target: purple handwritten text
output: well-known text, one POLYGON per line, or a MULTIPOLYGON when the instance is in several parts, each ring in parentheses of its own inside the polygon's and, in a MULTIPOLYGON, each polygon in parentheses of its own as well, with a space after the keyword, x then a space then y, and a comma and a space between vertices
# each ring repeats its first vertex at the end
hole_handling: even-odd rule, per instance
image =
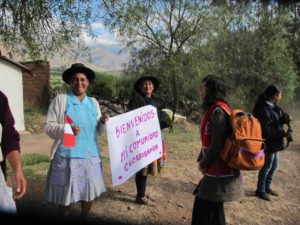
POLYGON ((149 154, 150 154, 158 149, 158 145, 157 144, 148 149, 143 152, 139 153, 131 158, 128 162, 125 163, 124 168, 125 171, 128 171, 130 167, 131 167, 136 163, 144 158, 147 158, 149 154))
POLYGON ((124 134, 129 130, 140 125, 142 123, 144 123, 154 118, 155 113, 154 110, 150 110, 150 111, 142 113, 142 112, 138 115, 134 117, 130 120, 125 123, 122 124, 115 127, 115 132, 118 139, 121 134, 124 134))

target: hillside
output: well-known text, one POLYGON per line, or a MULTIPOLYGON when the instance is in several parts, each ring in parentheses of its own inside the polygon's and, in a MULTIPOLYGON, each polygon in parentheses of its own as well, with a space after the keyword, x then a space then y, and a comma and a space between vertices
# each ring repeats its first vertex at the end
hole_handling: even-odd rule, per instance
MULTIPOLYGON (((109 47, 100 44, 96 45, 89 46, 90 51, 91 61, 90 61, 89 57, 80 58, 78 61, 82 62, 82 63, 96 71, 102 72, 103 71, 109 71, 114 72, 118 74, 123 68, 123 64, 127 62, 128 62, 129 58, 128 54, 124 53, 120 53, 121 49, 119 46, 109 46, 109 47)), ((55 55, 53 58, 49 59, 50 65, 52 67, 56 67, 67 66, 67 67, 74 62, 72 59, 65 57, 60 57, 59 55, 55 55)))
MULTIPOLYGON (((129 54, 124 52, 120 53, 122 49, 120 45, 113 45, 107 46, 100 44, 87 46, 90 50, 90 57, 83 57, 78 60, 94 70, 99 72, 108 71, 115 74, 120 74, 123 68, 124 63, 128 62, 129 58, 129 54)), ((51 68, 62 67, 62 66, 69 67, 75 61, 71 57, 66 55, 62 57, 58 54, 55 54, 53 57, 48 59, 51 68)), ((31 61, 18 56, 14 56, 13 60, 18 61, 31 61)), ((1 54, 8 57, 8 53, 5 49, 0 46, 1 54)))

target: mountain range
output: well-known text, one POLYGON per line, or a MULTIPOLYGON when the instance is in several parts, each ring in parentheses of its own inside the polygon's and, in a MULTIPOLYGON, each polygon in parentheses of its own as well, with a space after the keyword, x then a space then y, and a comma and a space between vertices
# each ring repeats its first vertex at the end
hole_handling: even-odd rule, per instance
MULTIPOLYGON (((90 53, 90 57, 81 57, 78 61, 82 63, 96 71, 102 72, 105 71, 117 74, 120 74, 123 68, 123 65, 129 61, 129 53, 122 51, 121 46, 117 45, 108 45, 110 46, 99 44, 89 45, 90 53)), ((58 55, 56 55, 49 60, 51 67, 59 67, 64 66, 68 67, 72 64, 71 60, 66 57, 62 57, 58 55)))
MULTIPOLYGON (((122 71, 124 67, 123 67, 129 60, 129 55, 127 52, 123 51, 121 46, 116 44, 114 45, 104 45, 100 43, 87 46, 89 49, 90 57, 86 56, 87 57, 82 57, 77 60, 76 61, 79 62, 83 63, 87 66, 91 68, 95 71, 102 72, 109 72, 113 74, 119 75, 122 71)), ((68 56, 61 57, 59 54, 55 54, 53 57, 48 59, 50 64, 50 68, 54 68, 63 67, 68 68, 72 64, 76 62, 75 60, 68 56)), ((23 61, 31 61, 20 56, 13 56, 13 60, 22 62, 23 61)), ((2 55, 9 57, 7 50, 0 45, 0 50, 2 55)))

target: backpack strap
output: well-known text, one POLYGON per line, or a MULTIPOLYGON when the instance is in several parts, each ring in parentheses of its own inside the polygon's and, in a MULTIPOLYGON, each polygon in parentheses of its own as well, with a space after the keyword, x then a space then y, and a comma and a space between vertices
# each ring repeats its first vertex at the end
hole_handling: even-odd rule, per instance
POLYGON ((220 107, 229 115, 231 115, 231 110, 227 103, 226 103, 222 101, 217 101, 208 108, 205 112, 201 121, 200 125, 200 129, 201 137, 204 137, 204 131, 206 123, 208 122, 211 116, 211 114, 216 107, 220 107))
POLYGON ((231 115, 231 110, 228 104, 224 102, 220 101, 218 101, 214 104, 217 105, 215 107, 219 106, 220 107, 229 115, 231 115))

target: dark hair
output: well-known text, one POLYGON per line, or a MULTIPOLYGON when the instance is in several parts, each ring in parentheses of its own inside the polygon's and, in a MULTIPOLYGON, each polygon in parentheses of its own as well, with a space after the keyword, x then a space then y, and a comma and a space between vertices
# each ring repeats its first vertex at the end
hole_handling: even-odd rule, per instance
POLYGON ((135 91, 139 93, 140 94, 142 94, 141 87, 141 86, 146 80, 151 81, 154 87, 153 93, 154 92, 158 89, 158 88, 160 84, 159 80, 152 76, 143 76, 145 77, 141 77, 135 82, 133 88, 134 86, 135 91))
POLYGON ((224 80, 222 78, 212 75, 208 75, 202 80, 201 84, 205 83, 205 85, 207 89, 207 91, 203 104, 204 109, 206 109, 211 105, 217 101, 221 101, 225 102, 226 93, 226 89, 224 80))
POLYGON ((274 96, 280 94, 278 93, 282 93, 281 92, 280 88, 276 85, 272 84, 273 85, 270 85, 265 89, 263 93, 260 94, 255 103, 253 111, 254 115, 258 107, 265 103, 265 101, 271 100, 274 96))

